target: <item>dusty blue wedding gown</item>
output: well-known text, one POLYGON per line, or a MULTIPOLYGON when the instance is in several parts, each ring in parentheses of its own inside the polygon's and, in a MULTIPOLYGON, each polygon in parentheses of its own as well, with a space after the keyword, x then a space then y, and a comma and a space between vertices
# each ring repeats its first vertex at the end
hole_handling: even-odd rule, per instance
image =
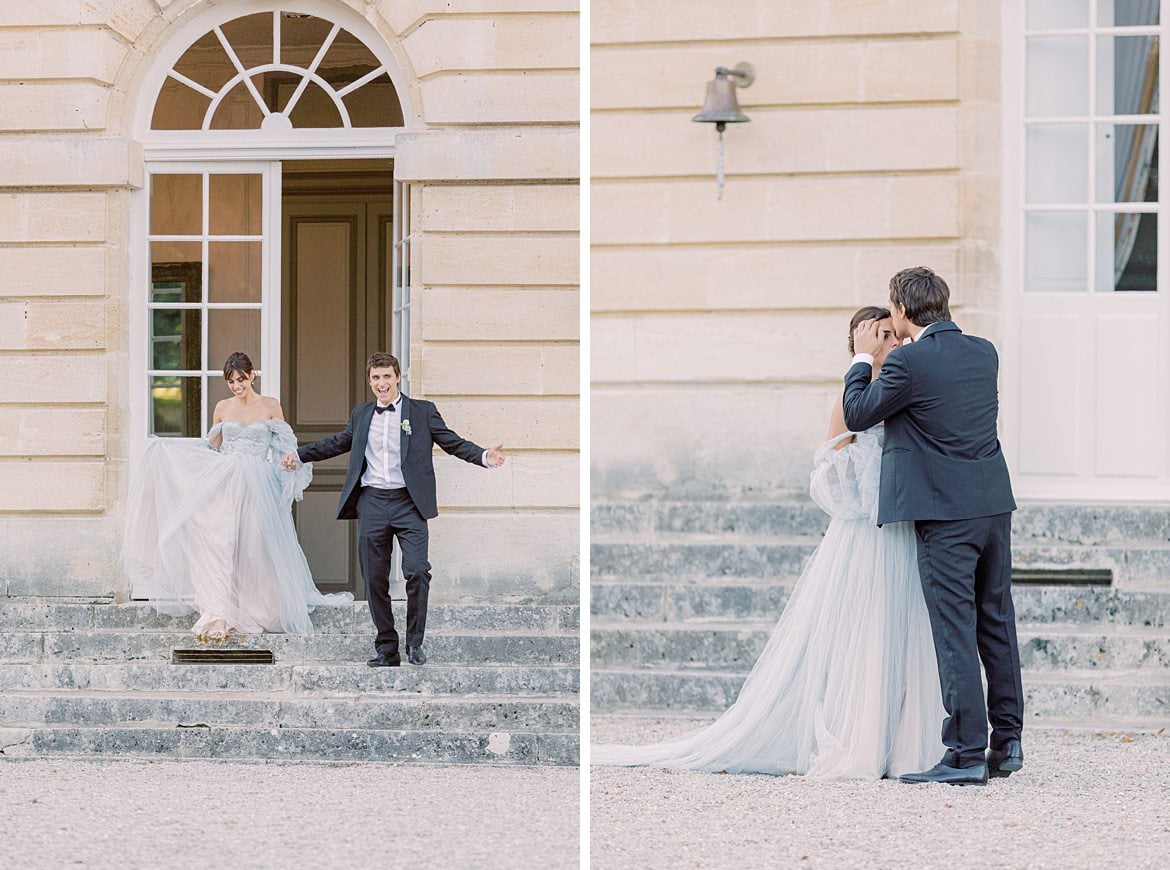
POLYGON ((348 604, 354 597, 349 593, 322 594, 315 586, 290 514, 292 502, 300 499, 312 476, 311 464, 290 472, 279 467, 279 459, 296 448, 296 439, 287 423, 276 420, 248 422, 226 421, 209 431, 209 440, 222 433, 220 452, 201 439, 152 439, 133 479, 128 504, 124 558, 133 598, 145 598, 160 612, 176 615, 198 612, 199 618, 192 630, 197 636, 217 620, 239 633, 281 632, 311 633, 310 611, 316 606, 348 604))
POLYGON ((594 746, 592 763, 738 773, 799 774, 818 779, 875 779, 930 768, 942 755, 941 727, 944 715, 931 630, 920 583, 912 523, 875 525, 884 432, 880 423, 840 450, 834 449, 849 433, 826 442, 816 451, 809 493, 832 518, 822 542, 810 558, 766 646, 743 685, 735 703, 713 723, 675 741, 646 746, 594 746))

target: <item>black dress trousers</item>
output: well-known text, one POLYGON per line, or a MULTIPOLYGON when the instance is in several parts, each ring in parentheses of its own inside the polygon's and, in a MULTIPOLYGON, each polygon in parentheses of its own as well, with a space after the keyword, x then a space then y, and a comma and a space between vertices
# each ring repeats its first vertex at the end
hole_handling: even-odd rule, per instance
POLYGON ((429 535, 427 523, 405 489, 382 489, 363 487, 357 503, 360 565, 365 583, 367 600, 377 632, 375 646, 376 652, 398 652, 399 644, 390 597, 389 580, 393 543, 396 537, 402 553, 402 568, 407 591, 406 646, 410 648, 421 646, 424 640, 431 570, 428 559, 429 535))

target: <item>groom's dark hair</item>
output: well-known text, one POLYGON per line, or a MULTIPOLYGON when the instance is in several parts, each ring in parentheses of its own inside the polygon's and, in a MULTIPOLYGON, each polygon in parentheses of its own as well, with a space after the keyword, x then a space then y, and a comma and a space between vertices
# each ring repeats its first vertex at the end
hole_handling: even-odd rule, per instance
POLYGON ((373 368, 392 368, 395 372, 396 376, 401 377, 400 364, 396 357, 389 353, 385 352, 376 352, 367 359, 367 380, 373 368))
POLYGON ((905 269, 894 275, 890 282, 890 302, 893 307, 905 306, 905 317, 917 326, 925 326, 935 322, 952 320, 949 308, 949 288, 945 281, 929 268, 920 266, 905 269))

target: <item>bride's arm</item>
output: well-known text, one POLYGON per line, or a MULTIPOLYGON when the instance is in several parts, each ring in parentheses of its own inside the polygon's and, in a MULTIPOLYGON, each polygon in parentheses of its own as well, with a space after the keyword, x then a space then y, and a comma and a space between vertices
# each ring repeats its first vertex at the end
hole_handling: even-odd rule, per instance
MULTIPOLYGON (((224 399, 216 404, 213 415, 213 429, 223 422, 222 409, 224 399)), ((208 442, 211 447, 218 450, 222 445, 222 431, 217 431, 213 436, 208 439, 208 442)))
MULTIPOLYGON (((836 401, 831 415, 828 433, 825 440, 830 440, 849 431, 844 421, 843 404, 843 397, 839 396, 836 401)), ((833 448, 839 450, 855 441, 855 437, 842 438, 833 448)))

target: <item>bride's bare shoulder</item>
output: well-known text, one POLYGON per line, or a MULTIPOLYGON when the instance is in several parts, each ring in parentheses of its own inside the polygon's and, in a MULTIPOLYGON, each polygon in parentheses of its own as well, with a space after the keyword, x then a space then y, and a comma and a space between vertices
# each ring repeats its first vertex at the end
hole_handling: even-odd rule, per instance
MULTIPOLYGON (((835 438, 849 431, 845 423, 843 413, 843 396, 838 395, 831 414, 829 428, 826 438, 828 440, 835 438)), ((844 438, 833 447, 838 450, 855 441, 855 437, 844 438)))
POLYGON ((263 396, 265 410, 271 413, 269 419, 284 421, 283 412, 279 400, 274 397, 267 396, 263 396))

